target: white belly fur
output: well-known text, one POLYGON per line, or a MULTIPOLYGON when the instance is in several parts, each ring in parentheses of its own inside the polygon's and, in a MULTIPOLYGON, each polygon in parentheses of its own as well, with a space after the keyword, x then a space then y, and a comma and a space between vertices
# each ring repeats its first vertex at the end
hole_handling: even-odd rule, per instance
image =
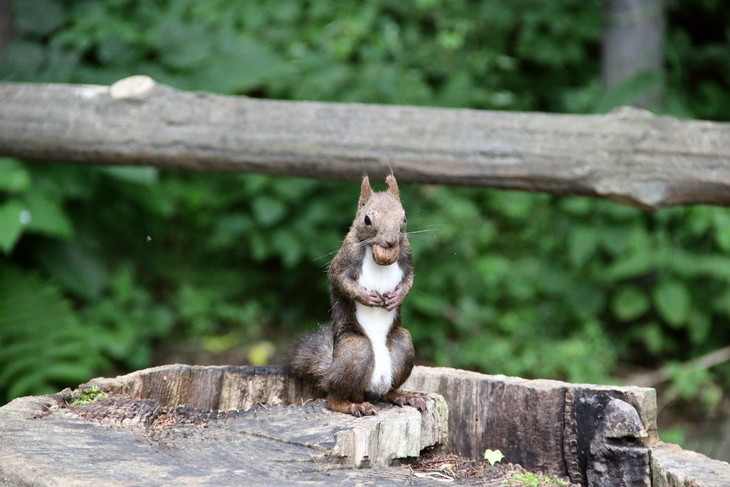
MULTIPOLYGON (((383 395, 390 390, 392 382, 392 367, 390 354, 386 344, 387 336, 395 317, 396 310, 388 311, 383 308, 370 307, 356 302, 356 318, 371 343, 374 355, 374 368, 369 391, 379 395, 383 395)), ((388 266, 381 266, 375 263, 372 254, 372 249, 368 248, 365 254, 361 274, 357 282, 368 290, 374 290, 383 294, 393 291, 401 281, 403 273, 397 262, 388 266)))

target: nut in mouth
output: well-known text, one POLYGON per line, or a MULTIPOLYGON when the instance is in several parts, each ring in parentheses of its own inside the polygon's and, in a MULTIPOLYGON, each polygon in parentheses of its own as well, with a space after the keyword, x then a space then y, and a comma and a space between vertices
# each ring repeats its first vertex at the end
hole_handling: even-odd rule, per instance
POLYGON ((374 261, 379 265, 383 266, 390 265, 396 262, 398 258, 400 246, 397 244, 392 247, 384 247, 378 244, 372 244, 372 250, 374 261))

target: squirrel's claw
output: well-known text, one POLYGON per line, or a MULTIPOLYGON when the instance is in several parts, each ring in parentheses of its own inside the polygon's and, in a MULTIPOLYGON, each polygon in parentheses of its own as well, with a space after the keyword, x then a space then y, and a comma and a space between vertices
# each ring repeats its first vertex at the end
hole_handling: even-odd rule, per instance
POLYGON ((361 303, 367 306, 374 307, 381 307, 385 306, 385 299, 383 295, 376 291, 371 291, 365 290, 365 293, 361 301, 361 303))
POLYGON ((358 417, 370 415, 376 415, 376 409, 371 403, 367 402, 361 403, 352 403, 350 407, 350 413, 354 416, 358 417))
POLYGON ((420 411, 425 411, 427 404, 427 397, 423 394, 411 392, 389 392, 384 397, 385 400, 400 407, 408 405, 413 407, 420 411))
POLYGON ((401 285, 398 285, 393 291, 384 295, 384 306, 386 310, 390 311, 394 309, 399 306, 403 302, 405 298, 405 294, 401 285))
POLYGON ((352 415, 356 417, 367 416, 376 414, 376 408, 369 402, 364 402, 358 403, 345 400, 340 400, 328 397, 327 401, 331 410, 338 412, 352 415))

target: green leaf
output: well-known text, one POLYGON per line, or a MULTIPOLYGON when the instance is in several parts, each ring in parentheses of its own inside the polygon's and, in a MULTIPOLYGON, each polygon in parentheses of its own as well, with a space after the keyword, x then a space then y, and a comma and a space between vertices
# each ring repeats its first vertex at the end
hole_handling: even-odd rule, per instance
POLYGON ((517 220, 522 220, 526 218, 533 217, 536 205, 537 199, 528 193, 518 192, 503 192, 497 194, 496 199, 500 212, 507 217, 517 220))
POLYGON ((57 392, 58 388, 51 386, 46 380, 44 372, 36 369, 29 372, 10 384, 8 390, 8 397, 12 398, 24 396, 43 394, 57 392))
POLYGON ((46 56, 43 46, 39 43, 17 38, 11 38, 5 48, 5 53, 2 63, 0 63, 0 74, 14 80, 24 80, 38 76, 38 72, 44 64, 46 56))
POLYGON ((69 301, 63 296, 58 287, 34 274, 0 264, 0 341, 4 353, 0 353, 0 388, 8 393, 10 397, 22 394, 38 394, 78 383, 93 376, 95 368, 103 362, 100 352, 89 347, 93 333, 81 327, 69 301), (57 350, 67 350, 62 355, 57 350))
POLYGON ((53 237, 65 239, 70 238, 73 233, 72 223, 67 216, 62 204, 59 200, 50 198, 45 194, 37 190, 31 190, 24 195, 23 199, 29 213, 29 222, 27 226, 27 230, 53 237))
POLYGON ((253 212, 256 220, 263 225, 267 226, 271 226, 281 220, 286 213, 287 208, 285 204, 278 200, 267 196, 262 196, 255 199, 252 204, 253 212))
POLYGON ((303 250, 301 242, 297 239, 295 234, 282 230, 275 230, 272 235, 271 246, 278 252, 287 268, 292 268, 300 262, 302 256, 303 250))
POLYGON ((484 453, 484 459, 488 461, 492 465, 503 460, 505 456, 500 450, 496 450, 486 449, 484 453))
POLYGON ((630 321, 640 317, 647 312, 651 304, 650 300, 644 292, 635 286, 631 285, 627 285, 619 289, 612 301, 612 309, 617 318, 622 321, 630 321))
POLYGON ((66 22, 66 15, 62 6, 62 2, 58 2, 53 0, 24 0, 13 2, 15 14, 15 25, 21 33, 29 33, 41 36, 46 35, 58 28, 66 22))
POLYGON ((612 280, 617 280, 632 279, 646 274, 651 271, 655 264, 653 255, 643 251, 638 253, 617 259, 615 263, 609 266, 606 270, 607 277, 612 280))
POLYGON ((260 366, 269 364, 272 357, 276 351, 276 347, 272 342, 263 340, 253 344, 249 349, 248 360, 251 365, 258 365, 260 366))
POLYGON ((29 222, 30 215, 26 208, 19 202, 15 200, 11 200, 0 206, 0 248, 5 254, 9 254, 12 250, 20 237, 23 231, 24 226, 29 222))
POLYGON ((109 283, 109 276, 103 263, 98 256, 77 245, 55 241, 39 247, 37 257, 42 268, 66 289, 79 296, 89 299, 96 299, 109 283))
POLYGON ((158 181, 159 172, 158 168, 150 167, 122 166, 111 166, 100 168, 100 171, 105 173, 112 177, 121 181, 129 182, 142 185, 152 185, 158 181))
POLYGON ((692 309, 688 318, 688 329, 691 343, 698 346, 706 342, 708 336, 712 328, 712 324, 711 315, 703 310, 697 309, 692 309))
POLYGON ((657 354, 661 352, 665 345, 667 338, 663 333, 662 325, 654 321, 642 324, 634 328, 636 335, 641 341, 650 353, 657 354))
POLYGON ((583 266, 595 252, 599 243, 599 234, 596 228, 588 227, 577 227, 570 233, 569 248, 569 253, 571 261, 575 266, 583 266))
POLYGON ((675 328, 679 328, 686 323, 691 310, 691 296, 685 285, 679 281, 667 279, 662 281, 654 290, 654 303, 659 313, 666 322, 671 326, 675 328))
POLYGON ((202 23, 191 24, 184 24, 181 19, 171 16, 162 22, 154 32, 161 61, 172 68, 177 69, 199 68, 214 51, 210 33, 202 23))
POLYGON ((715 226, 714 235, 715 241, 719 248, 726 252, 730 251, 730 213, 728 213, 726 209, 720 209, 713 215, 714 219, 714 228, 715 226))
POLYGON ((595 208, 595 199, 586 197, 567 197, 560 200, 559 205, 562 210, 569 214, 579 217, 589 215, 591 211, 595 208))
POLYGON ((0 158, 0 190, 15 193, 26 190, 30 185, 31 179, 30 174, 19 160, 12 158, 0 158))
POLYGON ((207 90, 228 93, 241 93, 260 85, 267 80, 280 75, 290 68, 280 55, 259 37, 246 35, 242 36, 236 32, 226 29, 218 33, 217 45, 202 67, 196 70, 196 85, 205 86, 207 90))
POLYGON ((38 351, 37 345, 34 347, 27 347, 25 354, 19 357, 14 357, 12 361, 7 361, 7 357, 4 357, 2 371, 0 371, 0 384, 14 382, 27 375, 38 368, 39 357, 35 355, 38 351))

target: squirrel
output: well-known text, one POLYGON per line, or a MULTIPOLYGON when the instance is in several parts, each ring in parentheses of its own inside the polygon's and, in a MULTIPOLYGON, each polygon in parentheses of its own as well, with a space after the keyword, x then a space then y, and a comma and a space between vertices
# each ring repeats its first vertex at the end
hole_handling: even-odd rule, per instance
POLYGON ((399 307, 412 288, 414 277, 411 249, 406 232, 406 214, 402 206, 396 179, 392 174, 386 177, 387 191, 373 192, 367 175, 363 177, 356 215, 341 247, 329 265, 328 273, 331 302, 331 323, 303 336, 290 350, 288 364, 293 375, 312 382, 325 393, 328 405, 334 411, 360 416, 377 414, 371 401, 382 400, 401 406, 410 405, 420 410, 425 409, 426 400, 422 394, 397 391, 412 372, 415 355, 410 333, 401 326, 399 307))

